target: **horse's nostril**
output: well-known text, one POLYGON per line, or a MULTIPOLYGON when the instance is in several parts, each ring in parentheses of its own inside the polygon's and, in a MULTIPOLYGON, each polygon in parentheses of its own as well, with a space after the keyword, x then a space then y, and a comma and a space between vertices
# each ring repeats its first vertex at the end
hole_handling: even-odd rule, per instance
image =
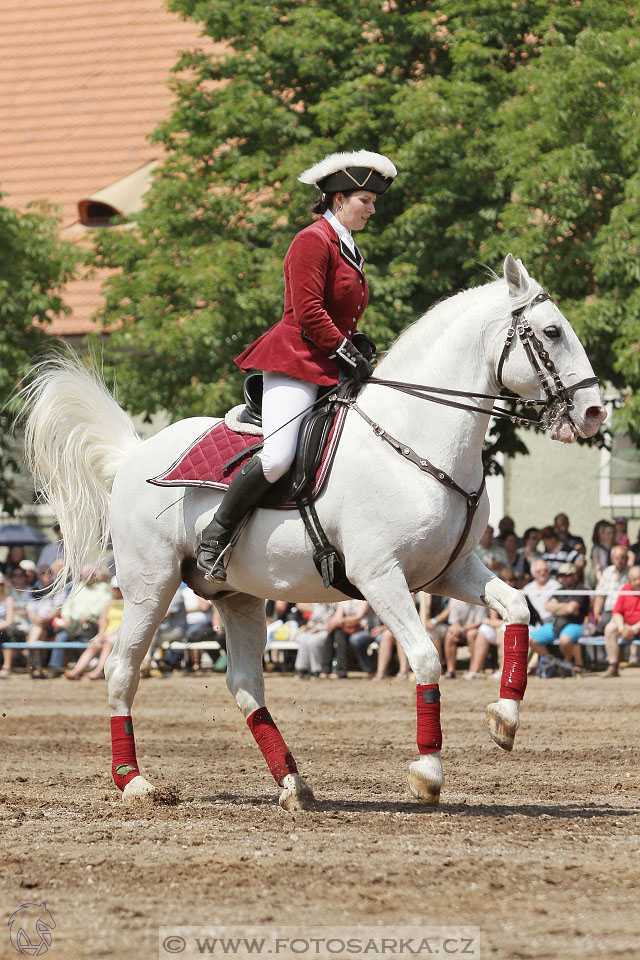
POLYGON ((603 422, 607 416, 606 410, 602 406, 598 405, 593 405, 588 408, 586 412, 586 417, 590 420, 598 420, 599 422, 603 422))

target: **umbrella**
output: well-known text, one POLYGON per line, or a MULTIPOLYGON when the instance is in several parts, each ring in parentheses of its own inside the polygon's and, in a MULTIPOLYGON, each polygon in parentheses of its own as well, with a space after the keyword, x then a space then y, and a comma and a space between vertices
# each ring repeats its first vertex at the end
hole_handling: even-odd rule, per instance
POLYGON ((42 545, 49 542, 48 538, 39 530, 31 526, 22 524, 10 524, 0 527, 0 546, 8 546, 42 545))

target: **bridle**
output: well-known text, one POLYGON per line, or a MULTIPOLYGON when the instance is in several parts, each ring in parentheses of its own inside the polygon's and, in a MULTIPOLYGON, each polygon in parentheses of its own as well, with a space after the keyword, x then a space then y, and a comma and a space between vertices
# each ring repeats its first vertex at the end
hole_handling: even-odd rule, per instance
POLYGON ((573 396, 580 389, 595 385, 598 381, 597 377, 586 378, 568 387, 564 385, 553 362, 544 346, 534 332, 524 315, 528 308, 548 300, 554 302, 547 292, 541 292, 527 304, 511 312, 512 319, 497 367, 497 380, 502 389, 506 389, 502 379, 503 367, 516 335, 520 340, 531 365, 537 374, 546 397, 544 401, 524 401, 526 405, 543 404, 540 426, 545 429, 549 429, 566 415, 571 420, 571 411, 574 407, 573 396))

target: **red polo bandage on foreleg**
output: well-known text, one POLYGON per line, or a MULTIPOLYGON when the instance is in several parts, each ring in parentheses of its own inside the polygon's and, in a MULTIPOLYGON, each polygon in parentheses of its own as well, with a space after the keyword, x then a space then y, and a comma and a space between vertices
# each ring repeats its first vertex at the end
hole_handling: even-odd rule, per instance
POLYGON ((262 707, 253 712, 247 719, 247 723, 260 749, 275 780, 279 784, 285 775, 297 772, 297 767, 293 757, 266 707, 262 707))
POLYGON ((421 755, 440 751, 442 746, 442 736, 440 718, 440 693, 438 684, 416 684, 417 700, 417 740, 418 750, 421 755))
POLYGON ((126 784, 136 776, 140 775, 137 763, 132 720, 131 716, 113 716, 111 720, 112 757, 112 776, 116 786, 123 791, 126 784))
POLYGON ((529 646, 529 629, 527 624, 515 624, 506 626, 504 638, 504 654, 500 692, 500 698, 519 700, 523 699, 527 683, 527 665, 529 646))

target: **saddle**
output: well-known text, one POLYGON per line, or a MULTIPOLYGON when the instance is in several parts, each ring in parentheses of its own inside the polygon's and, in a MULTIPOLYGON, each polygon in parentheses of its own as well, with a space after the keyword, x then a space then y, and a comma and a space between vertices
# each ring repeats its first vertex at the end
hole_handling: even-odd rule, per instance
MULTIPOLYGON (((320 389, 316 407, 305 415, 300 427, 295 457, 289 470, 272 488, 263 500, 260 506, 277 509, 288 508, 314 483, 320 466, 328 439, 335 421, 339 408, 330 398, 340 396, 340 388, 332 386, 320 389)), ((246 379, 243 386, 245 406, 239 413, 237 418, 239 422, 262 428, 262 401, 263 379, 261 374, 251 374, 246 379)))
MULTIPOLYGON (((362 600, 362 595, 347 579, 341 556, 328 540, 317 515, 314 502, 328 479, 348 408, 337 400, 348 399, 358 392, 359 386, 348 380, 321 390, 315 407, 303 418, 299 432, 296 454, 290 469, 266 495, 259 507, 274 509, 298 508, 313 546, 315 564, 326 588, 333 586, 348 596, 362 600)), ((226 490, 235 474, 262 446, 262 374, 251 374, 244 382, 245 404, 230 411, 225 420, 201 434, 168 469, 146 482, 161 486, 193 486, 226 490)))

